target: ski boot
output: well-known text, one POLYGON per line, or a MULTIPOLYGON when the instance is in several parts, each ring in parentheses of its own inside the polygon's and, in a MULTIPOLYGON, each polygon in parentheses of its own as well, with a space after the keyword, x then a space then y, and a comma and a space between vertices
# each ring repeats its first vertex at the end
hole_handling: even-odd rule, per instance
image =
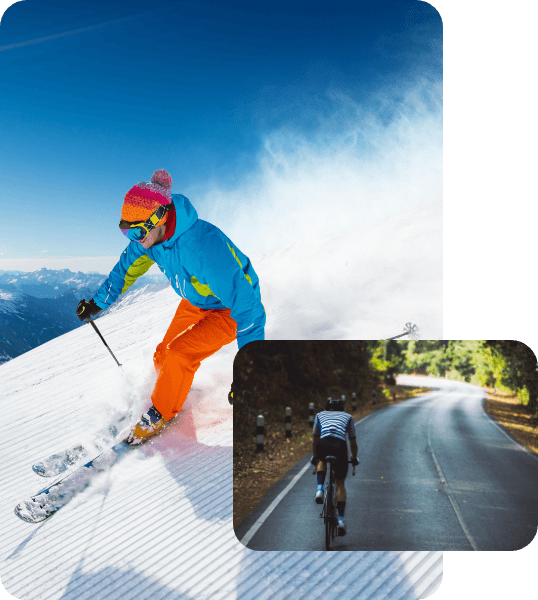
POLYGON ((147 412, 143 414, 140 420, 128 436, 124 441, 130 445, 140 444, 141 443, 162 429, 167 422, 155 407, 153 405, 147 412))

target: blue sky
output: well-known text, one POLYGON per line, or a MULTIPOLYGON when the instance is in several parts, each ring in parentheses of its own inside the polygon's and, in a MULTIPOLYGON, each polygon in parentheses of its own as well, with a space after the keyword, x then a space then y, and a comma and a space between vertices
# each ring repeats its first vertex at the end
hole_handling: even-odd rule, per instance
POLYGON ((441 197, 442 105, 442 22, 434 7, 421 1, 320 2, 312 1, 265 2, 235 1, 73 2, 26 0, 9 7, 0 24, 0 119, 2 187, 0 198, 1 207, 24 207, 24 219, 16 219, 21 227, 4 229, 0 241, 0 267, 33 270, 38 263, 54 268, 54 257, 80 257, 80 270, 93 270, 83 258, 120 255, 126 242, 117 227, 124 194, 138 181, 149 179, 156 168, 167 168, 174 179, 173 191, 188 195, 202 217, 218 225, 250 256, 277 249, 298 239, 365 225, 417 202, 441 197))

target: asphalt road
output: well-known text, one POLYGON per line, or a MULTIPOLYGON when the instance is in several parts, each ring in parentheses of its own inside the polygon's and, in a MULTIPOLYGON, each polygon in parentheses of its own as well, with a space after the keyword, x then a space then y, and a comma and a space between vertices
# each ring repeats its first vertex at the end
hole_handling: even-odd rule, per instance
MULTIPOLYGON (((334 550, 402 551, 413 550, 516 550, 525 547, 536 535, 538 524, 538 459, 520 446, 484 412, 482 391, 470 386, 444 383, 444 389, 376 411, 356 424, 360 462, 353 478, 350 467, 347 479, 346 535, 334 539, 334 550)), ((287 476, 271 489, 260 508, 248 517, 236 533, 246 546, 255 550, 324 550, 324 529, 319 506, 313 501, 317 482, 310 465, 269 514, 267 509, 309 461, 310 456, 295 466, 287 476)))

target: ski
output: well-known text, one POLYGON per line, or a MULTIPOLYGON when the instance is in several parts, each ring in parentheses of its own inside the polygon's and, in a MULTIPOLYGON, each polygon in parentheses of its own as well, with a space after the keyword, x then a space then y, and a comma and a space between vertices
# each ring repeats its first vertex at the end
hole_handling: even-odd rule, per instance
POLYGON ((78 445, 56 454, 54 454, 33 465, 32 468, 35 473, 43 477, 50 477, 58 475, 75 466, 86 458, 89 453, 88 449, 81 445, 78 445))
POLYGON ((95 476, 111 467, 132 448, 137 446, 120 441, 57 482, 39 492, 34 496, 19 503, 15 508, 15 514, 24 521, 31 523, 39 523, 47 519, 68 503, 74 496, 88 487, 95 476))
POLYGON ((403 333, 386 339, 389 340, 396 339, 407 335, 411 339, 415 340, 418 339, 418 335, 419 331, 417 326, 409 322, 405 325, 403 333))
MULTIPOLYGON (((57 453, 51 455, 35 463, 32 468, 35 473, 43 477, 51 477, 56 476, 70 469, 78 466, 93 453, 95 454, 105 451, 114 442, 118 435, 119 431, 117 425, 112 425, 105 430, 97 434, 91 445, 91 449, 82 444, 78 444, 57 453)), ((124 415, 118 422, 118 424, 129 419, 131 415, 124 415)))

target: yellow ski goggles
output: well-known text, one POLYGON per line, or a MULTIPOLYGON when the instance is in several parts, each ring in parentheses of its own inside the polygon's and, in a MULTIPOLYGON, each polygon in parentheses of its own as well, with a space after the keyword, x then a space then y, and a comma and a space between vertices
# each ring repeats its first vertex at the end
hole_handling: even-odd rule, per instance
POLYGON ((120 220, 119 226, 122 232, 130 241, 142 242, 151 230, 155 228, 165 215, 172 205, 168 204, 169 205, 162 205, 151 215, 147 221, 131 222, 120 220))

